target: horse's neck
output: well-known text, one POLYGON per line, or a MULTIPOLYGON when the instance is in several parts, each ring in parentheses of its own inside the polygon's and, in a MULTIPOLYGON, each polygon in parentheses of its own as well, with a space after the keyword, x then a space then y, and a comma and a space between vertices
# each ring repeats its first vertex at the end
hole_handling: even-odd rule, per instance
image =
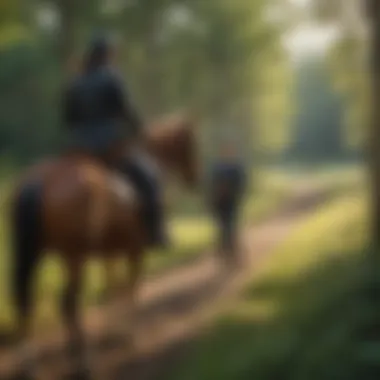
POLYGON ((157 140, 150 136, 149 137, 148 135, 143 144, 143 149, 149 157, 155 161, 158 166, 162 169, 165 169, 166 165, 165 158, 164 156, 162 147, 160 145, 160 141, 157 140))
POLYGON ((94 156, 90 154, 84 152, 74 151, 68 151, 70 152, 66 152, 60 156, 60 159, 63 161, 97 161, 97 158, 94 156))
POLYGON ((100 168, 107 168, 112 167, 111 160, 110 162, 105 158, 100 157, 93 154, 88 153, 84 152, 68 152, 66 153, 60 157, 60 161, 63 163, 68 163, 77 164, 82 163, 94 165, 100 168))

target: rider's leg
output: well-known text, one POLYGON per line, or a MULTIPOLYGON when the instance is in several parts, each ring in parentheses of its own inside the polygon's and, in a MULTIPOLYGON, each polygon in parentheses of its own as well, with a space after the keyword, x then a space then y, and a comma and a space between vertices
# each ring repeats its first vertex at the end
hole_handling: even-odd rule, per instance
POLYGON ((144 204, 144 218, 149 232, 150 242, 153 246, 166 247, 168 242, 164 227, 164 221, 163 208, 161 196, 159 180, 153 175, 145 167, 135 160, 127 159, 123 162, 121 170, 134 184, 142 196, 144 204))
POLYGON ((219 210, 220 236, 220 245, 222 250, 226 252, 232 252, 235 248, 235 238, 236 240, 235 231, 235 226, 236 228, 235 221, 236 223, 235 216, 235 211, 232 205, 227 204, 219 210))
POLYGON ((237 241, 236 230, 236 216, 235 211, 232 207, 226 221, 227 225, 226 226, 227 242, 227 246, 230 251, 230 252, 234 252, 236 248, 237 241))

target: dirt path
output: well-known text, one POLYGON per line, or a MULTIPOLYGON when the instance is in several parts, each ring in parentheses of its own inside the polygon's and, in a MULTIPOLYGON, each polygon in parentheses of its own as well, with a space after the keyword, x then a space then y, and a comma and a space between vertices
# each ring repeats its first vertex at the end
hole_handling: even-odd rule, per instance
MULTIPOLYGON (((282 243, 291 230, 298 225, 309 211, 325 200, 328 195, 322 190, 306 186, 299 189, 292 200, 273 218, 262 224, 245 230, 242 235, 242 245, 244 253, 244 264, 242 269, 233 273, 227 273, 221 269, 220 264, 213 255, 206 256, 189 265, 175 269, 159 277, 147 280, 141 290, 139 296, 135 335, 135 343, 133 350, 125 348, 111 349, 107 351, 96 349, 91 344, 90 355, 90 364, 94 379, 105 380, 155 380, 170 367, 174 360, 184 353, 191 339, 204 328, 216 313, 221 312, 231 298, 236 296, 245 283, 260 266, 260 262, 277 246, 282 243)), ((121 304, 112 306, 112 312, 107 308, 93 310, 85 316, 85 326, 90 340, 100 333, 106 331, 105 326, 112 324, 113 328, 124 327, 126 319, 125 307, 121 304)), ((62 343, 62 336, 57 335, 54 340, 50 339, 46 342, 38 342, 36 348, 50 353, 43 358, 36 380, 59 380, 66 365, 58 350, 62 343)), ((17 360, 12 352, 0 352, 0 379, 10 379, 9 374, 16 365, 17 360)))

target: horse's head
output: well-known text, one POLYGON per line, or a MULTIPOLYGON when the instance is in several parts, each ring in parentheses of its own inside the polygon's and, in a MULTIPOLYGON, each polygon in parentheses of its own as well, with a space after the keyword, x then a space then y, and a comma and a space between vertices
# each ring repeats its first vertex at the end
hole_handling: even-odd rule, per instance
POLYGON ((192 187, 197 186, 199 179, 199 173, 197 149, 195 126, 191 120, 184 120, 182 125, 178 127, 177 135, 175 132, 173 137, 174 151, 174 158, 177 162, 177 166, 179 173, 187 184, 192 187))
POLYGON ((199 180, 199 173, 195 125, 195 121, 187 117, 181 116, 162 121, 153 126, 149 129, 147 141, 149 149, 154 156, 161 162, 163 166, 173 174, 177 176, 189 187, 196 187, 199 180))

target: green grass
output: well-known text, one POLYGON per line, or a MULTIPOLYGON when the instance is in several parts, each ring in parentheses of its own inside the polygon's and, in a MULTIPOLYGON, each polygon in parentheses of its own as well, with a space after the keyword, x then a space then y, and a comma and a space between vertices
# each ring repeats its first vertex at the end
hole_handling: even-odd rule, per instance
POLYGON ((214 326, 194 347, 192 352, 184 362, 180 363, 172 378, 178 380, 207 379, 230 380, 274 380, 278 379, 301 380, 343 380, 359 378, 354 370, 356 360, 352 334, 362 316, 361 298, 357 294, 366 277, 363 248, 367 240, 366 196, 357 193, 335 200, 324 206, 302 224, 274 254, 248 287, 242 299, 231 306, 227 313, 216 320, 214 326))

